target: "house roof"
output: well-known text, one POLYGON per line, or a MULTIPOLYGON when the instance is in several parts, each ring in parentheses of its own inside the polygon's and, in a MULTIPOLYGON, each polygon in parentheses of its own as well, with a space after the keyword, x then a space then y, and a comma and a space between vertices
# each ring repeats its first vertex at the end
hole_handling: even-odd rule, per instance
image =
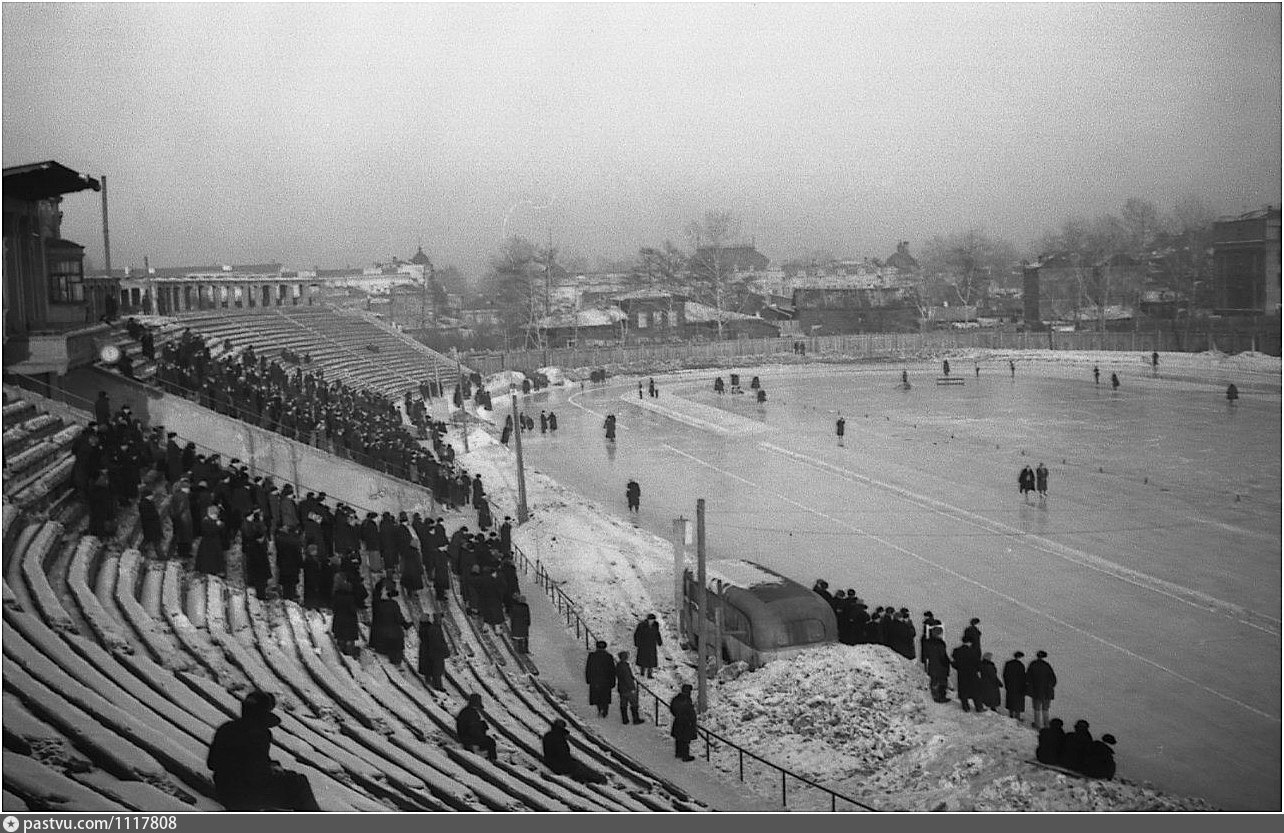
POLYGON ((99 181, 87 175, 79 173, 55 161, 50 161, 3 168, 3 182, 5 195, 28 201, 44 199, 88 189, 95 191, 102 190, 99 181))
POLYGON ((603 308, 593 308, 581 310, 577 313, 564 313, 545 317, 536 322, 535 327, 544 329, 566 327, 580 327, 611 326, 627 319, 627 315, 619 307, 611 306, 603 308))
POLYGON ((740 244, 718 247, 699 247, 691 260, 707 263, 719 258, 725 266, 737 271, 752 270, 764 268, 768 265, 769 259, 750 244, 740 244))
POLYGON ((423 251, 421 246, 419 246, 415 255, 409 261, 411 264, 431 266, 431 262, 427 255, 423 251))
POLYGON ((615 301, 628 300, 663 299, 682 297, 672 292, 647 288, 644 288, 612 296, 615 301))
POLYGON ((685 306, 685 316, 687 323, 705 323, 709 322, 752 319, 756 316, 724 310, 720 312, 714 308, 706 305, 688 301, 685 306))

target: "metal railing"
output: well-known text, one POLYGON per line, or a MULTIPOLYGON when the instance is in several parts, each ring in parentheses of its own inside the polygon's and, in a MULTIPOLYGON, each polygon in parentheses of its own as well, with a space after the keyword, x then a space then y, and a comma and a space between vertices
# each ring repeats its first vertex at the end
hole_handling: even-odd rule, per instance
MULTIPOLYGON (((878 812, 876 808, 845 795, 785 768, 748 750, 731 740, 697 723, 697 734, 705 743, 705 760, 711 762, 715 746, 721 745, 734 751, 737 756, 739 780, 745 782, 746 758, 764 765, 779 775, 781 807, 788 807, 790 780, 797 781, 803 788, 818 791, 830 797, 830 812, 836 812, 841 801, 867 811, 878 812)), ((574 628, 577 639, 583 638, 586 649, 591 649, 597 638, 581 614, 579 606, 566 594, 538 560, 534 561, 514 543, 512 548, 525 574, 534 574, 535 581, 554 603, 567 628, 574 628)), ((657 727, 662 727, 661 695, 638 679, 639 688, 647 693, 653 699, 652 720, 657 727)))

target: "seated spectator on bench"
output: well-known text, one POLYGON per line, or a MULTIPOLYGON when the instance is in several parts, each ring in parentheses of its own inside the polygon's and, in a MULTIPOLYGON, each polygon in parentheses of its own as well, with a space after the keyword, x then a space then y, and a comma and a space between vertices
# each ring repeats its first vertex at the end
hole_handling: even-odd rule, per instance
POLYGON ((468 698, 468 704, 456 715, 456 732, 464 749, 470 751, 475 747, 485 752, 489 760, 493 762, 497 759, 497 749, 495 740, 488 735, 488 724, 483 715, 482 699, 479 693, 471 693, 468 698))
POLYGON ((280 718, 272 713, 276 705, 275 698, 269 693, 257 690, 249 693, 242 702, 242 717, 226 722, 217 729, 208 752, 207 765, 212 771, 218 801, 231 811, 284 810, 314 812, 320 811, 306 775, 283 769, 271 759, 269 753, 272 741, 271 729, 281 724, 280 718))
POLYGON ((565 721, 559 718, 554 720, 549 731, 542 738, 544 763, 556 774, 568 776, 581 783, 590 784, 606 783, 607 779, 605 775, 587 766, 573 757, 571 753, 568 739, 569 733, 565 721))

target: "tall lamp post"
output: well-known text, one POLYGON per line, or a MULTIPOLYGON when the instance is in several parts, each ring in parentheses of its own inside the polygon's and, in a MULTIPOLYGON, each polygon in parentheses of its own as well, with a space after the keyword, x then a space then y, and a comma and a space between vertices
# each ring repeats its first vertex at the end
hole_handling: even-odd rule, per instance
POLYGON ((518 504, 517 509, 519 525, 526 522, 529 516, 527 504, 526 487, 524 473, 524 465, 521 434, 522 428, 519 419, 515 384, 510 383, 510 391, 517 466, 518 488, 518 504))
POLYGON ((462 368, 460 354, 458 348, 452 348, 456 358, 457 366, 456 383, 460 398, 460 408, 463 438, 465 454, 470 452, 468 434, 468 415, 462 391, 462 368))

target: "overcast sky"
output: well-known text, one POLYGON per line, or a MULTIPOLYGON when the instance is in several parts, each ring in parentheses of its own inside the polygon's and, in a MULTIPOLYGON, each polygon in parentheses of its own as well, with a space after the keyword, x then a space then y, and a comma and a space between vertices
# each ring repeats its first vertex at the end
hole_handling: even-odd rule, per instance
MULTIPOLYGON (((507 234, 521 234, 585 256, 629 257, 641 245, 683 241, 683 226, 709 209, 732 210, 761 250, 776 261, 812 250, 885 257, 897 242, 979 226, 1024 245, 1068 215, 1115 211, 1132 195, 1169 207, 1182 194, 1201 193, 1218 212, 1238 212, 1281 201, 1281 7, 1277 4, 706 5, 538 4, 491 5, 3 4, 3 157, 5 166, 49 159, 109 180, 113 265, 279 262, 292 266, 358 265, 413 253, 420 239, 435 262, 478 271, 507 234)), ((68 197, 64 235, 85 245, 95 265, 103 260, 98 194, 68 197)))

